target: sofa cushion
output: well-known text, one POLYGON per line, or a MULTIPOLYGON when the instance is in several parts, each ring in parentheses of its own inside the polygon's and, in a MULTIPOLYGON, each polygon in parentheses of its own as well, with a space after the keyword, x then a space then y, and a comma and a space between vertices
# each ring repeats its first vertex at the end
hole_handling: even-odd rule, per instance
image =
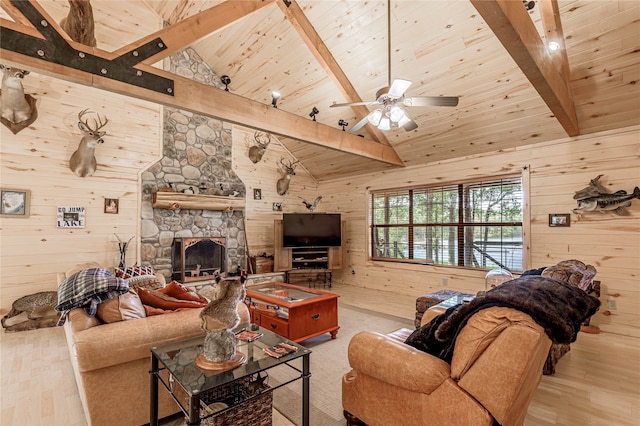
POLYGON ((106 323, 110 323, 142 318, 146 317, 145 309, 138 295, 133 289, 128 292, 123 294, 118 297, 99 304, 97 310, 97 315, 100 320, 106 323))
POLYGON ((88 268, 80 271, 66 278, 58 288, 58 304, 54 309, 62 313, 58 325, 64 324, 68 313, 71 309, 83 307, 89 316, 95 316, 97 311, 98 304, 116 297, 129 291, 129 286, 127 282, 121 278, 113 277, 109 271, 103 268, 88 268))

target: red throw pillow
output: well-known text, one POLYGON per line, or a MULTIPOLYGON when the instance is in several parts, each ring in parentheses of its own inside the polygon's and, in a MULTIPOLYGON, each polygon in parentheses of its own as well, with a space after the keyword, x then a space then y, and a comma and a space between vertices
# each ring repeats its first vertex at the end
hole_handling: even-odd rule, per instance
POLYGON ((170 283, 163 288, 158 289, 157 291, 174 298, 182 300, 207 303, 206 299, 195 292, 183 286, 175 280, 170 283))
POLYGON ((170 296, 161 292, 161 290, 148 290, 141 288, 138 289, 138 294, 143 304, 156 308, 167 310, 174 310, 184 308, 197 308, 204 307, 207 303, 206 299, 202 298, 202 301, 186 300, 170 296))

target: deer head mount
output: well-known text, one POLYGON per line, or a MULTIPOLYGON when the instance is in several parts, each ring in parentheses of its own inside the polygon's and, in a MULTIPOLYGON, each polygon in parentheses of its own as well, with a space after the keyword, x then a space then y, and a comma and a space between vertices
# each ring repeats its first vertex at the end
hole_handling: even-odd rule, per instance
POLYGON ((72 40, 85 45, 95 47, 97 46, 94 30, 95 28, 92 7, 89 0, 68 0, 70 8, 68 15, 60 21, 60 26, 72 40))
POLYGON ((254 135, 255 145, 249 148, 249 159, 255 164, 262 160, 261 159, 266 151, 267 147, 271 141, 271 134, 262 132, 256 131, 254 135))
POLYGON ((15 134, 32 124, 37 117, 36 100, 29 95, 24 93, 22 81, 24 77, 29 74, 29 71, 0 64, 0 69, 3 73, 2 80, 2 88, 0 92, 0 98, 2 109, 0 121, 15 134))
POLYGON ((278 180, 276 184, 277 188, 277 193, 280 195, 285 195, 288 190, 290 181, 292 176, 295 175, 295 170, 296 166, 295 165, 299 161, 293 161, 295 162, 288 161, 288 164, 285 165, 284 158, 280 158, 280 165, 283 171, 284 171, 284 175, 278 180))
POLYGON ((85 177, 93 175, 96 169, 97 165, 96 159, 94 153, 96 146, 104 142, 102 138, 106 133, 105 131, 98 131, 108 123, 107 117, 103 122, 99 115, 96 113, 97 118, 91 119, 92 126, 87 118, 83 121, 83 116, 94 112, 86 109, 78 113, 78 126, 84 135, 81 140, 77 149, 71 156, 69 167, 78 177, 85 177))

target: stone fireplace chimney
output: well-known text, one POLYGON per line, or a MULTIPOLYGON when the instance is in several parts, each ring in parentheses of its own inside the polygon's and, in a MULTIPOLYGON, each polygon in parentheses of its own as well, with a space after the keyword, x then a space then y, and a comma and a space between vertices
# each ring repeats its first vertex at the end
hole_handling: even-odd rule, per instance
MULTIPOLYGON (((246 186, 232 170, 232 125, 215 119, 172 108, 164 107, 163 158, 142 173, 142 209, 141 254, 143 265, 149 265, 169 279, 173 278, 175 273, 172 261, 175 240, 202 238, 209 240, 225 241, 225 258, 222 265, 227 273, 234 273, 247 268, 247 254, 243 212, 238 210, 228 211, 177 209, 154 209, 152 205, 153 194, 159 190, 182 192, 186 194, 202 194, 245 198, 246 186)), ((196 81, 224 88, 219 79, 193 49, 188 48, 171 56, 170 71, 183 76, 190 76, 196 81)), ((184 266, 196 270, 198 264, 184 266)))

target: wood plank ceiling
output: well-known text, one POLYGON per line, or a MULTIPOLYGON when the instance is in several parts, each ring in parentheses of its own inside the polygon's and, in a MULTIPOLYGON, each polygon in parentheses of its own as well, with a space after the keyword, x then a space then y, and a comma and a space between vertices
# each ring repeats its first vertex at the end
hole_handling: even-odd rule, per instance
MULTIPOLYGON (((391 1, 391 76, 388 72, 387 1, 322 0, 296 0, 288 10, 282 0, 277 0, 190 44, 218 75, 229 75, 232 81, 229 88, 232 93, 270 106, 272 90, 282 93, 277 108, 311 120, 309 114, 314 106, 320 111, 316 116, 317 122, 339 129, 338 120, 346 120, 351 127, 366 114, 366 109, 329 108, 330 104, 354 101, 354 95, 364 100, 373 100, 377 90, 396 77, 413 81, 407 96, 438 95, 460 96, 459 107, 413 107, 406 110, 419 127, 410 133, 400 130, 372 134, 364 127, 358 133, 392 147, 406 165, 416 165, 558 139, 578 132, 567 130, 566 120, 548 106, 548 98, 537 90, 518 65, 524 66, 517 54, 526 44, 509 49, 510 42, 498 38, 500 31, 490 17, 473 3, 489 3, 523 7, 521 0, 469 1, 391 1), (301 35, 310 30, 318 35, 305 41, 301 35), (321 53, 325 47, 329 56, 313 55, 313 46, 321 53)), ((579 135, 640 124, 640 26, 640 2, 620 0, 559 0, 558 7, 569 69, 568 95, 573 101, 579 135)), ((280 137, 281 141, 316 179, 321 180, 398 167, 375 160, 287 137, 280 137)), ((224 2, 215 0, 149 0, 128 2, 93 0, 96 29, 98 48, 113 26, 109 21, 142 6, 149 7, 171 25, 224 2)), ((551 65, 557 76, 548 77, 549 63, 558 62, 549 53, 529 51, 530 63, 547 69, 547 78, 560 81, 562 72, 557 63, 551 65)), ((40 0, 42 7, 58 19, 67 6, 65 0, 40 0)), ((545 34, 540 18, 541 2, 550 0, 541 0, 529 13, 539 33, 545 34)))

